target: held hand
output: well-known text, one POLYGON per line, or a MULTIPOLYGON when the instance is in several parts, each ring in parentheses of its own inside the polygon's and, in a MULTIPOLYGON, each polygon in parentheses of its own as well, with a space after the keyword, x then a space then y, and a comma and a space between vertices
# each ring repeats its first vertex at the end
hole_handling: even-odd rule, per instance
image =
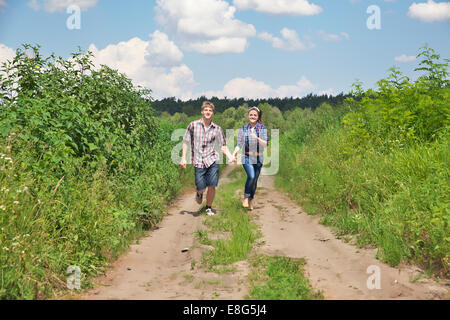
POLYGON ((181 159, 180 164, 181 168, 185 169, 186 167, 186 160, 185 159, 181 159))

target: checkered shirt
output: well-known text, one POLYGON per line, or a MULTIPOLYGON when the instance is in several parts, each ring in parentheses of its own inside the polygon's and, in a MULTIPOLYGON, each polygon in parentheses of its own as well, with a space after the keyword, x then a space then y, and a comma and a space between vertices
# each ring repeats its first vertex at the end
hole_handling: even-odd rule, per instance
POLYGON ((201 168, 205 167, 207 168, 215 162, 219 160, 219 154, 214 147, 216 142, 221 147, 226 145, 226 140, 223 131, 220 126, 211 121, 211 125, 206 129, 201 118, 190 123, 187 128, 183 141, 191 144, 191 160, 194 167, 201 168))
MULTIPOLYGON (((238 134, 237 142, 237 146, 241 149, 243 153, 248 152, 257 152, 261 154, 264 152, 264 147, 257 142, 258 141, 251 136, 251 126, 252 125, 248 124, 241 127, 238 134)), ((266 127, 262 124, 257 122, 254 129, 256 136, 263 140, 269 142, 268 131, 266 127)))

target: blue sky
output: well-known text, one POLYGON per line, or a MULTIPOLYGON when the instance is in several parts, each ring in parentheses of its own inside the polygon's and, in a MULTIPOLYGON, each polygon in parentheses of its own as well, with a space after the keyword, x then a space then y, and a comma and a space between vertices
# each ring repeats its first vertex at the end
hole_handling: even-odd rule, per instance
POLYGON ((311 92, 336 94, 349 91, 353 82, 359 78, 366 88, 375 86, 375 82, 387 75, 387 69, 395 65, 408 76, 415 77, 414 69, 418 61, 413 59, 420 47, 427 43, 445 58, 450 58, 450 2, 426 0, 241 0, 163 0, 154 1, 133 0, 0 0, 0 60, 10 58, 13 51, 23 43, 41 44, 44 55, 52 53, 66 58, 80 46, 84 51, 89 49, 97 55, 94 61, 97 65, 106 64, 127 74, 135 83, 151 88, 155 98, 173 96, 183 99, 195 98, 199 95, 256 98, 293 96, 301 97, 311 92), (69 30, 65 22, 73 15, 66 12, 68 5, 76 5, 80 10, 80 29, 69 30), (380 28, 369 30, 366 21, 374 15, 366 10, 373 5, 380 9, 380 28))

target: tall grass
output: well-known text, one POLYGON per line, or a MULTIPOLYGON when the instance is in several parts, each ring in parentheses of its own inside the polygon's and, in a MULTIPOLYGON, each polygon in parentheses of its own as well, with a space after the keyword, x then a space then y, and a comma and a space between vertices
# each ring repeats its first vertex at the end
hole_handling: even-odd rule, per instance
POLYGON ((354 234, 358 245, 371 245, 379 248, 378 257, 394 266, 402 262, 416 263, 431 273, 448 276, 450 272, 450 234, 449 219, 450 170, 449 143, 450 139, 448 98, 450 94, 448 86, 446 64, 438 64, 435 60, 440 57, 431 49, 424 47, 419 55, 426 56, 426 73, 412 83, 395 69, 391 69, 389 78, 378 81, 379 89, 362 92, 360 84, 355 85, 357 99, 350 99, 332 112, 299 112, 299 116, 288 119, 293 128, 280 139, 282 164, 275 185, 285 190, 310 213, 322 213, 322 223, 333 226, 338 234, 354 234))
POLYGON ((403 261, 415 262, 434 272, 448 272, 448 263, 450 247, 448 195, 449 191, 450 166, 448 154, 449 150, 448 140, 419 144, 407 149, 401 149, 388 154, 379 153, 376 149, 367 149, 364 156, 346 157, 343 145, 344 133, 342 129, 332 128, 323 133, 317 140, 311 141, 303 146, 292 145, 285 139, 282 143, 284 152, 280 155, 286 160, 280 168, 280 174, 277 178, 277 186, 285 190, 310 213, 323 213, 322 222, 335 227, 339 234, 355 234, 359 245, 372 244, 380 249, 380 258, 395 266, 403 261))
POLYGON ((32 48, 36 54, 34 59, 27 58, 22 50, 18 50, 16 57, 0 67, 0 299, 43 299, 56 297, 67 290, 68 266, 77 266, 81 272, 81 289, 90 286, 89 278, 103 272, 109 263, 127 248, 131 241, 153 227, 163 217, 167 203, 179 192, 192 170, 184 172, 170 161, 173 144, 170 140, 171 126, 160 128, 151 108, 148 92, 134 87, 129 78, 104 66, 99 70, 93 70, 89 55, 75 54, 72 62, 51 56, 45 59, 40 56, 38 48, 32 48))

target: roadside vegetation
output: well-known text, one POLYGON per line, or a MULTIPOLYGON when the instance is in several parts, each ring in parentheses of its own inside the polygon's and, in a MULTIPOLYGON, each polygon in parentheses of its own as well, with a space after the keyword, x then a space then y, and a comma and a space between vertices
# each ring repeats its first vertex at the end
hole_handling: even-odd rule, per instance
POLYGON ((150 92, 133 86, 130 79, 105 65, 94 71, 90 55, 75 53, 69 61, 53 56, 43 58, 38 48, 27 45, 17 51, 16 57, 0 67, 0 295, 0 299, 39 299, 52 298, 67 289, 68 266, 77 266, 82 273, 81 287, 89 286, 88 278, 103 272, 110 261, 122 253, 134 239, 153 227, 163 217, 166 205, 180 190, 191 170, 182 172, 169 160, 173 143, 169 141, 173 127, 169 124, 160 125, 151 108, 150 92))
POLYGON ((431 48, 423 47, 417 57, 421 60, 416 70, 421 75, 414 81, 401 74, 397 68, 392 68, 388 77, 379 81, 376 89, 363 90, 361 82, 354 84, 353 98, 334 108, 324 104, 314 111, 297 109, 290 113, 286 121, 293 122, 291 130, 281 138, 280 157, 283 161, 277 180, 277 185, 288 193, 311 214, 320 213, 324 224, 331 225, 339 235, 351 235, 359 246, 369 245, 378 248, 378 258, 394 266, 402 262, 415 263, 427 270, 429 274, 448 276, 450 272, 450 214, 449 209, 450 179, 449 140, 450 90, 448 76, 448 60, 442 62, 439 55, 431 48))
MULTIPOLYGON (((183 170, 170 161, 172 149, 181 141, 170 141, 174 129, 185 129, 190 121, 200 119, 200 104, 190 108, 188 114, 160 111, 156 117, 150 91, 133 85, 130 79, 109 67, 94 68, 91 55, 76 52, 67 60, 53 56, 42 57, 38 47, 26 46, 17 50, 16 57, 0 67, 0 299, 46 299, 56 297, 67 290, 68 268, 75 265, 82 271, 81 288, 90 286, 89 279, 104 272, 109 263, 126 250, 131 242, 155 226, 164 216, 166 206, 185 187, 193 187, 193 167, 183 170)), ((331 97, 313 97, 298 100, 305 105, 292 106, 296 100, 283 101, 281 108, 266 101, 257 105, 263 112, 263 120, 268 129, 280 129, 280 171, 276 178, 276 186, 285 191, 310 214, 320 214, 322 223, 332 226, 338 235, 354 241, 356 245, 377 247, 380 259, 394 266, 404 262, 419 264, 431 274, 448 277, 450 273, 449 183, 450 179, 449 144, 450 85, 447 59, 443 60, 433 49, 424 46, 418 54, 417 80, 411 80, 395 68, 372 89, 365 90, 358 81, 350 94, 335 99, 331 97)), ((200 242, 215 247, 204 255, 203 264, 218 272, 231 272, 233 262, 249 259, 253 266, 251 299, 320 299, 322 294, 314 292, 302 274, 303 261, 279 257, 254 256, 252 249, 258 244, 259 230, 241 207, 235 192, 243 183, 242 178, 226 185, 216 199, 221 215, 206 218, 207 229, 196 232, 200 242), (210 236, 212 231, 222 233, 225 237, 213 240, 210 236)), ((237 129, 247 123, 248 101, 226 109, 223 104, 212 119, 224 129, 237 129)), ((171 111, 180 109, 171 101, 171 111)), ((233 149, 234 139, 230 137, 229 148, 233 149)), ((190 106, 184 101, 182 109, 190 106)))
MULTIPOLYGON (((257 105, 263 112, 263 120, 268 129, 280 129, 280 169, 276 179, 276 186, 285 191, 310 214, 321 213, 321 223, 332 226, 338 235, 360 246, 372 246, 378 248, 378 258, 394 266, 402 262, 413 263, 423 267, 429 274, 448 276, 450 271, 449 183, 450 179, 449 142, 450 89, 448 67, 448 59, 443 59, 431 48, 424 46, 418 52, 417 78, 413 80, 404 75, 395 67, 389 69, 387 78, 379 80, 376 88, 364 90, 362 83, 356 82, 346 100, 335 104, 325 102, 315 106, 303 105, 283 111, 267 103, 257 105)), ((249 105, 245 103, 238 107, 232 107, 214 116, 214 121, 226 129, 236 129, 245 124, 249 105)), ((193 119, 182 113, 161 115, 170 123, 180 123, 193 119)))
POLYGON ((242 168, 238 167, 228 176, 236 179, 231 182, 222 185, 217 196, 217 206, 220 210, 220 214, 204 219, 205 228, 199 229, 196 233, 197 238, 201 244, 214 247, 204 252, 202 258, 202 264, 206 269, 220 273, 236 271, 232 264, 239 261, 248 260, 251 267, 249 278, 250 292, 246 298, 253 300, 312 300, 324 298, 322 293, 313 288, 304 273, 303 265, 305 264, 305 260, 278 256, 269 256, 257 253, 258 240, 261 236, 260 231, 255 223, 251 214, 241 206, 240 198, 235 192, 245 184, 245 174, 237 175, 242 172, 242 168), (213 240, 218 235, 222 237, 213 240))

